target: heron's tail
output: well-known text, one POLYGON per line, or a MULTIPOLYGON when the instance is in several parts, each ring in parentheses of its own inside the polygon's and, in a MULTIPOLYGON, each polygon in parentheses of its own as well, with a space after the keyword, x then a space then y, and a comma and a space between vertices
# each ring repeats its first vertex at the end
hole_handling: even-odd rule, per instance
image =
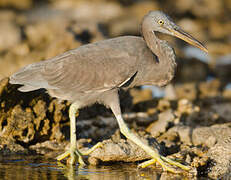
POLYGON ((47 83, 43 78, 41 72, 42 68, 40 64, 38 63, 33 63, 35 64, 31 64, 23 68, 17 72, 12 75, 9 82, 12 84, 19 84, 23 85, 22 87, 18 88, 18 90, 23 92, 27 92, 35 90, 42 88, 44 88, 44 84, 47 83))

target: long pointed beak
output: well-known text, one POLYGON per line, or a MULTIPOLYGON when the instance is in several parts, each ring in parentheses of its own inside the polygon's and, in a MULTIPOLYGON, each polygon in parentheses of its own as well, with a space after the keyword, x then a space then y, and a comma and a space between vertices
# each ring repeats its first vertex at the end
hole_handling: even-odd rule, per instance
POLYGON ((206 47, 200 42, 193 37, 189 34, 183 31, 182 29, 178 28, 176 29, 169 29, 174 35, 175 36, 181 39, 194 46, 198 48, 199 48, 207 53, 208 53, 208 51, 206 47))

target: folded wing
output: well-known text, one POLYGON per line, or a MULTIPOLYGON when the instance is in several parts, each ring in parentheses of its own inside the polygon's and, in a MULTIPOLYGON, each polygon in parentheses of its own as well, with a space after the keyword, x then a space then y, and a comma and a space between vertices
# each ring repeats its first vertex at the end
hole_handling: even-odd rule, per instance
POLYGON ((113 48, 106 43, 96 44, 89 44, 91 45, 82 46, 74 50, 69 51, 61 55, 49 60, 43 61, 29 65, 19 71, 10 77, 10 83, 15 84, 20 84, 25 85, 18 89, 24 92, 35 90, 41 88, 50 89, 65 89, 65 92, 74 90, 78 92, 105 91, 118 87, 128 81, 137 71, 137 67, 136 58, 132 56, 127 52, 120 49, 113 48))

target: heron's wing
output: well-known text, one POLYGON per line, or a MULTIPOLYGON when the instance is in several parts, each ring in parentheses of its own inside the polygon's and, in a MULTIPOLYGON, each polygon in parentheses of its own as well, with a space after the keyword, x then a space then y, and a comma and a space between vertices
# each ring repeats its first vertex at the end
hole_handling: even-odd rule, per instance
POLYGON ((113 88, 118 87, 131 78, 136 71, 132 63, 128 63, 130 57, 127 52, 123 52, 115 50, 109 50, 99 48, 101 49, 91 51, 83 52, 84 51, 71 52, 66 56, 47 64, 44 68, 43 72, 43 76, 46 80, 50 86, 55 87, 59 89, 67 89, 65 88, 74 89, 80 92, 105 91, 113 88))
POLYGON ((37 63, 30 65, 17 74, 11 78, 11 82, 15 81, 19 84, 25 84, 20 91, 28 91, 32 90, 41 88, 52 89, 64 89, 67 93, 67 89, 71 91, 74 90, 78 92, 105 91, 117 87, 121 86, 129 80, 136 72, 136 59, 125 51, 121 51, 121 49, 112 48, 108 45, 92 44, 93 45, 83 46, 74 50, 67 52, 50 60, 37 63))

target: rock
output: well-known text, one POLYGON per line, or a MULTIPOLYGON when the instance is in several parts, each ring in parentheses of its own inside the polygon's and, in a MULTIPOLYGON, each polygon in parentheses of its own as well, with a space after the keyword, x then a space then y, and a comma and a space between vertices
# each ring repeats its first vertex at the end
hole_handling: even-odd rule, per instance
POLYGON ((227 22, 228 23, 222 23, 218 21, 216 21, 212 20, 214 21, 210 21, 209 25, 209 29, 208 29, 211 36, 215 39, 220 39, 228 36, 230 34, 228 33, 231 29, 231 23, 227 22))
POLYGON ((214 166, 212 166, 209 173, 208 174, 209 177, 215 179, 221 179, 228 175, 230 175, 231 171, 231 163, 230 165, 231 157, 231 127, 230 129, 231 124, 229 123, 227 124, 219 125, 215 125, 212 127, 214 135, 216 136, 217 142, 214 146, 210 148, 208 152, 208 156, 212 161, 214 166))
POLYGON ((168 110, 163 112, 158 115, 158 120, 148 126, 147 131, 148 132, 154 137, 157 137, 165 132, 166 132, 167 128, 168 128, 172 125, 174 124, 174 120, 175 118, 173 112, 170 110, 168 110))
POLYGON ((176 132, 179 135, 180 141, 190 145, 194 144, 194 147, 199 147, 201 146, 208 147, 208 151, 204 154, 199 153, 198 155, 203 158, 200 160, 196 158, 193 160, 192 165, 198 167, 203 166, 207 163, 208 172, 208 176, 213 179, 221 178, 225 176, 230 173, 231 165, 230 166, 231 154, 231 132, 230 123, 225 123, 227 124, 215 125, 208 127, 199 127, 193 128, 185 126, 176 126, 170 129, 165 136, 170 136, 176 132), (203 164, 197 164, 199 160, 203 164))
POLYGON ((168 84, 165 88, 165 96, 164 97, 169 100, 177 100, 177 96, 175 86, 174 88, 173 84, 168 84))
POLYGON ((61 131, 57 126, 61 121, 67 119, 67 117, 63 117, 61 113, 67 107, 62 104, 57 103, 57 100, 53 100, 47 95, 38 90, 33 92, 27 93, 22 93, 16 90, 19 86, 13 85, 8 84, 8 79, 5 79, 0 82, 0 87, 1 92, 0 97, 0 103, 2 108, 0 110, 0 129, 1 137, 6 137, 22 143, 25 147, 35 143, 45 141, 51 139, 55 139, 59 141, 65 137, 59 134, 61 131), (59 118, 57 119, 56 111, 59 111, 59 118), (49 104, 54 108, 48 108, 49 104), (55 128, 55 130, 52 129, 55 128))
POLYGON ((31 7, 32 5, 32 0, 23 0, 19 1, 15 0, 4 0, 0 1, 0 7, 14 7, 14 8, 22 10, 23 9, 27 9, 31 7))
POLYGON ((220 94, 220 89, 219 91, 220 85, 220 81, 217 79, 213 79, 215 80, 211 80, 210 82, 201 82, 199 85, 199 94, 200 92, 199 97, 201 98, 210 97, 219 96, 220 94))
POLYGON ((133 104, 137 104, 137 103, 145 101, 153 99, 152 98, 152 93, 150 89, 141 90, 139 89, 132 89, 131 88, 130 93, 133 99, 133 104))
POLYGON ((1 153, 0 159, 2 155, 3 156, 6 156, 18 154, 23 154, 25 155, 29 153, 28 149, 24 148, 24 147, 17 143, 16 142, 16 141, 8 137, 0 137, 0 155, 1 153))
POLYGON ((191 100, 191 101, 196 99, 197 97, 198 91, 196 85, 196 83, 186 83, 182 84, 180 86, 180 84, 175 86, 176 92, 176 96, 180 99, 186 99, 191 100))
POLYGON ((190 101, 186 99, 180 99, 178 102, 178 106, 176 112, 175 110, 175 115, 178 115, 176 116, 181 117, 181 115, 187 114, 187 115, 199 112, 200 110, 201 109, 197 106, 193 105, 194 104, 190 101))
POLYGON ((169 100, 165 99, 160 99, 158 103, 157 108, 159 111, 166 111, 166 110, 171 108, 171 105, 169 100))
MULTIPOLYGON (((179 159, 196 169, 197 178, 229 179, 230 175, 230 96, 230 34, 231 24, 228 18, 231 5, 229 0, 220 1, 214 0, 203 0, 199 3, 193 0, 182 0, 161 2, 157 1, 126 1, 122 0, 110 1, 101 0, 93 1, 86 1, 64 0, 44 2, 44 6, 34 8, 28 11, 18 10, 30 7, 36 1, 26 0, 18 1, 14 0, 0 1, 0 7, 11 7, 6 10, 1 8, 0 15, 0 80, 0 130, 0 151, 3 155, 39 153, 49 158, 53 158, 69 147, 69 126, 68 109, 70 102, 59 102, 41 91, 21 93, 16 90, 18 86, 9 85, 8 78, 3 79, 27 64, 53 57, 63 52, 87 43, 93 42, 119 35, 139 35, 139 24, 142 17, 151 9, 164 9, 183 29, 202 41, 209 50, 209 57, 205 57, 198 49, 188 48, 182 49, 186 44, 174 38, 160 35, 160 39, 166 40, 175 48, 179 64, 176 76, 173 82, 174 88, 168 86, 166 92, 169 99, 163 98, 163 94, 154 99, 150 90, 134 89, 130 92, 134 98, 133 104, 127 94, 121 98, 121 102, 124 119, 131 129, 146 129, 146 131, 139 131, 139 135, 145 143, 149 143, 153 149, 158 148, 162 154, 167 155, 174 159, 179 159), (161 146, 157 142, 152 136, 156 137, 161 146), (209 80, 215 75, 216 79, 209 80)), ((115 117, 104 107, 97 105, 81 110, 77 123, 78 147, 83 150, 102 140, 104 145, 92 153, 89 158, 91 164, 106 162, 114 165, 112 161, 132 162, 150 158, 147 154, 132 142, 121 137, 115 117)), ((174 176, 164 173, 155 175, 158 179, 181 179, 181 176, 174 176)), ((148 174, 149 170, 154 171, 154 165, 142 171, 148 174)))
POLYGON ((218 116, 222 118, 224 122, 229 122, 231 121, 230 116, 231 118, 231 103, 227 102, 229 103, 219 103, 211 105, 211 110, 215 112, 218 116))
POLYGON ((94 22, 98 21, 99 22, 108 22, 113 19, 116 18, 120 17, 124 12, 122 7, 117 3, 112 1, 110 2, 106 2, 94 1, 90 2, 86 1, 76 1, 74 0, 66 1, 60 0, 62 1, 53 1, 55 2, 51 5, 56 9, 63 10, 67 10, 71 17, 76 20, 94 22))
POLYGON ((15 23, 8 21, 0 21, 0 51, 8 50, 9 49, 13 47, 18 44, 21 40, 21 36, 19 27, 15 25, 15 23))
POLYGON ((46 158, 53 158, 59 156, 56 154, 58 154, 65 150, 64 147, 67 146, 68 143, 65 141, 61 142, 63 143, 58 143, 58 142, 53 140, 53 141, 48 140, 43 142, 39 143, 34 144, 36 145, 31 145, 29 149, 34 151, 38 154, 41 154, 46 156, 46 158))
MULTIPOLYGON (((102 141, 103 145, 103 146, 99 148, 98 148, 93 152, 90 154, 90 158, 89 161, 94 164, 99 163, 98 160, 106 162, 109 161, 116 162, 120 161, 127 162, 133 162, 143 160, 150 158, 150 156, 146 153, 139 147, 135 144, 129 140, 125 140, 120 137, 119 133, 114 134, 118 137, 111 137, 116 141, 111 140, 111 139, 102 141)), ((142 142, 143 140, 145 144, 148 144, 148 137, 142 137, 142 142)), ((150 135, 149 138, 151 138, 150 135)))
POLYGON ((214 146, 217 142, 217 139, 215 135, 214 137, 214 133, 212 128, 206 127, 198 127, 194 129, 189 130, 191 131, 191 136, 192 142, 195 146, 204 145, 210 148, 214 146))

